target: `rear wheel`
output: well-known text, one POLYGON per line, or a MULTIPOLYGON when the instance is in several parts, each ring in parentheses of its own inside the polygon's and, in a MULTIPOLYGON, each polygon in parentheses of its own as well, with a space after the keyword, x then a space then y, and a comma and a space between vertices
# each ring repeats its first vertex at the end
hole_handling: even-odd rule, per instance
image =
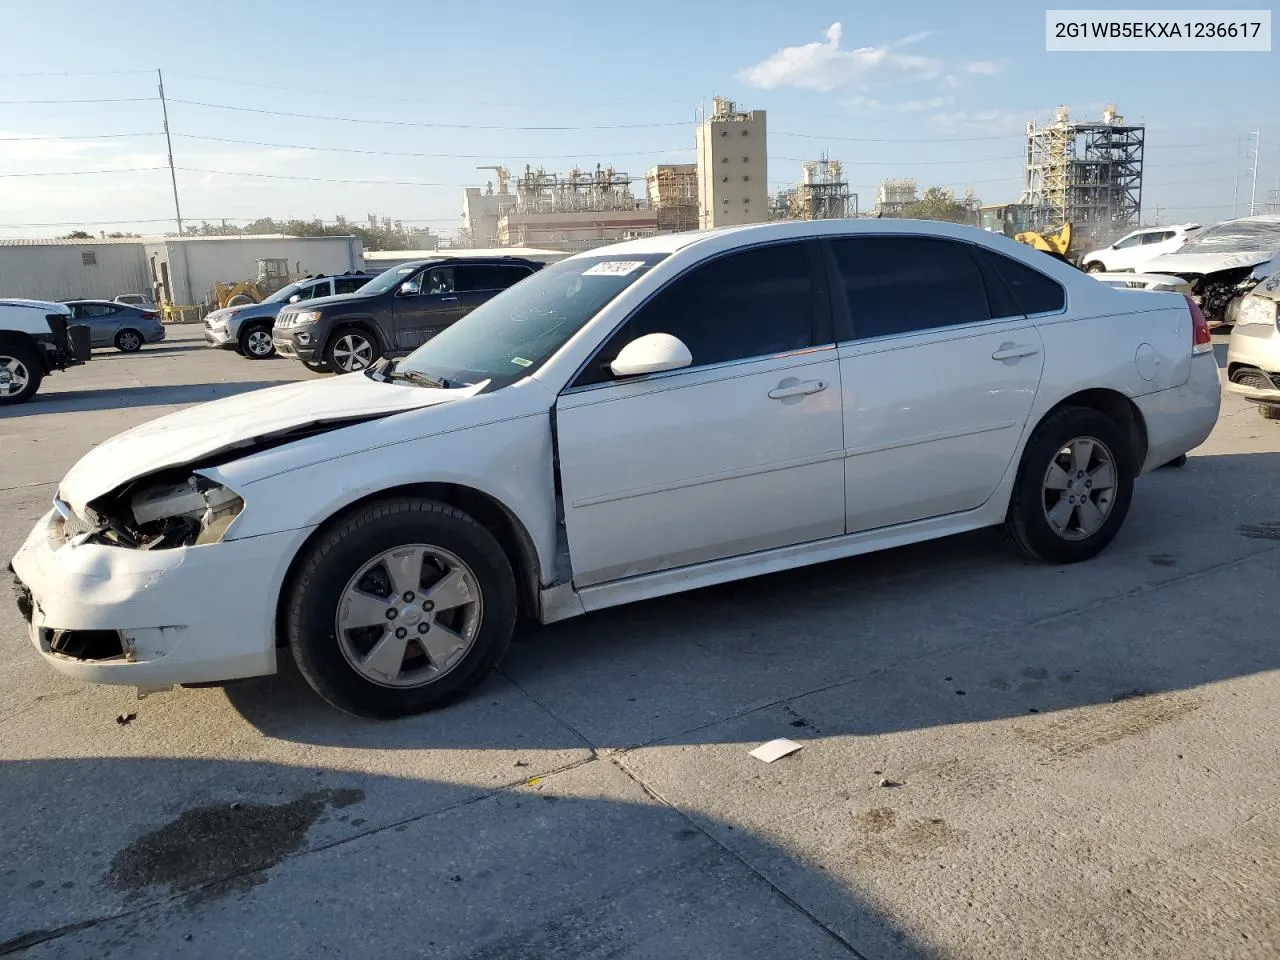
POLYGON ((287 600, 286 619, 288 641, 301 673, 320 696, 337 708, 362 716, 391 717, 420 713, 454 700, 483 680, 497 664, 509 644, 516 614, 516 582, 504 552, 490 533, 465 513, 437 501, 399 498, 358 508, 307 551, 287 600))
POLYGON ((1110 417, 1090 408, 1066 407, 1049 416, 1030 436, 1020 464, 1004 526, 1005 533, 1021 551, 1032 558, 1052 563, 1073 563, 1094 557, 1110 543, 1123 523, 1131 502, 1134 468, 1125 435, 1110 417))
POLYGON ((239 338, 240 353, 252 359, 263 359, 271 357, 276 352, 272 340, 270 327, 262 324, 248 326, 241 331, 239 338))
POLYGON ((43 377, 43 371, 40 366, 38 357, 32 349, 21 343, 0 343, 0 405, 21 403, 28 400, 37 393, 43 377))
POLYGON ((362 330, 355 328, 347 328, 338 331, 334 334, 326 350, 327 365, 336 373, 347 373, 362 370, 372 365, 379 358, 380 350, 374 338, 362 330))
POLYGON ((1097 261, 1091 261, 1085 265, 1085 271, 1089 273, 1096 273, 1105 272, 1105 268, 1103 264, 1097 261))
POLYGON ((114 344, 119 351, 127 353, 136 352, 140 350, 143 344, 143 338, 141 334, 134 330, 126 328, 118 332, 114 339, 114 344))

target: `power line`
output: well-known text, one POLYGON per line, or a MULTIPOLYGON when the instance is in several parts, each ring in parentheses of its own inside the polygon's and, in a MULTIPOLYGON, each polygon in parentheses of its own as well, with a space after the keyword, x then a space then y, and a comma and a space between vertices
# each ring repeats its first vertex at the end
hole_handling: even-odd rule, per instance
MULTIPOLYGON (((492 159, 494 151, 480 154, 423 153, 407 151, 388 151, 354 148, 268 142, 222 137, 176 133, 172 136, 185 139, 277 148, 383 156, 438 159, 492 159)), ((692 146, 659 150, 616 152, 610 152, 609 156, 644 156, 680 152, 692 152, 692 146)), ((573 159, 594 154, 599 151, 583 151, 570 154, 522 154, 523 157, 534 159, 573 159)))
POLYGON ((19 178, 57 176, 77 176, 124 173, 147 172, 168 169, 163 166, 153 167, 117 168, 71 171, 46 171, 22 173, 8 173, 0 174, 0 178, 19 178))
MULTIPOLYGON (((240 86, 303 93, 312 95, 376 101, 430 104, 456 103, 456 98, 429 98, 401 97, 343 92, 265 83, 175 71, 170 71, 172 76, 240 86)), ((576 107, 611 106, 630 106, 654 103, 689 103, 691 107, 697 98, 674 97, 628 101, 566 101, 564 105, 576 107)), ((548 102, 543 100, 522 102, 509 100, 487 101, 467 99, 469 104, 488 106, 547 106, 548 102)))
POLYGON ((149 73, 151 70, 141 69, 134 69, 130 70, 84 71, 42 71, 20 72, 8 72, 0 73, 1 77, 37 77, 60 76, 96 76, 119 75, 149 73))
MULTIPOLYGON (((920 161, 912 160, 876 160, 854 161, 840 161, 843 167, 858 166, 879 166, 883 165, 898 166, 933 165, 948 165, 969 163, 1012 162, 1020 161, 1025 158, 1020 157, 987 157, 968 159, 925 160, 920 161)), ((816 158, 772 157, 768 159, 805 163, 813 162, 816 158)))
POLYGON ((297 113, 174 98, 169 98, 169 102, 208 108, 294 118, 368 124, 438 129, 464 129, 514 131, 561 131, 642 129, 664 127, 684 127, 692 125, 693 121, 666 122, 631 124, 603 124, 568 126, 529 126, 439 123, 398 120, 391 120, 297 113))
POLYGON ((76 135, 47 135, 8 137, 0 137, 0 142, 24 142, 57 141, 104 140, 160 136, 164 134, 158 132, 139 132, 108 134, 76 135))
MULTIPOLYGON (((264 173, 258 172, 221 170, 181 166, 174 168, 181 171, 228 176, 238 176, 295 181, 356 184, 385 186, 389 185, 406 186, 464 188, 476 184, 455 182, 430 182, 407 180, 393 180, 358 178, 336 178, 264 173)), ((646 182, 644 177, 626 177, 627 183, 646 182)), ((614 182, 619 182, 624 178, 616 178, 614 182)))
POLYGON ((809 139, 849 142, 868 143, 930 143, 973 142, 1015 139, 1024 139, 1026 134, 1011 134, 994 136, 972 137, 910 138, 879 138, 847 137, 779 131, 769 131, 768 136, 782 136, 809 139))
POLYGON ((157 97, 146 97, 97 98, 87 99, 10 99, 0 100, 0 105, 20 105, 31 104, 38 105, 61 104, 90 104, 155 101, 157 97))

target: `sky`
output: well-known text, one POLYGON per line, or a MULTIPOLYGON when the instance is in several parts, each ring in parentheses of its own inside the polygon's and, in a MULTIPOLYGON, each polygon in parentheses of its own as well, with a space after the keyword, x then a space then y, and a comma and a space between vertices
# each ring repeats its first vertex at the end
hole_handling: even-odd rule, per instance
MULTIPOLYGON (((191 3, 130 0, 6 2, 6 55, 0 63, 0 237, 53 236, 75 229, 161 233, 176 228, 156 72, 163 72, 180 203, 185 221, 387 216, 448 235, 460 227, 463 189, 493 179, 481 165, 558 170, 611 166, 638 179, 656 162, 693 162, 696 117, 716 94, 767 112, 770 191, 797 181, 801 162, 825 155, 841 161, 862 210, 871 209, 880 180, 904 177, 975 194, 985 203, 1016 202, 1022 189, 1025 125, 1065 104, 1074 118, 1097 119, 1106 103, 1147 128, 1144 222, 1215 221, 1248 210, 1255 130, 1260 131, 1257 201, 1280 187, 1280 53, 1045 53, 1044 5, 994 0, 883 3, 650 0, 638 4, 496 0, 474 5, 416 0, 191 3)), ((1196 0, 1198 8, 1245 6, 1196 0)))

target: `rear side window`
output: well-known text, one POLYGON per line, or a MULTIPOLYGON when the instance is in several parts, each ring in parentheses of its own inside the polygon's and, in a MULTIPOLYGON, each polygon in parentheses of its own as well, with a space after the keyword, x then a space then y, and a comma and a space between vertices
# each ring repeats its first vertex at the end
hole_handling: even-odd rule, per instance
POLYGON ((496 268, 500 271, 501 281, 498 286, 504 289, 526 278, 531 275, 533 271, 527 267, 511 265, 507 265, 496 268))
POLYGON ((503 266, 477 264, 475 265, 460 265, 454 268, 455 272, 455 289, 459 292, 467 292, 486 291, 500 289, 508 285, 504 280, 503 266))
POLYGON ((345 294, 354 292, 367 283, 370 278, 366 277, 335 278, 336 294, 345 294))
POLYGON ((989 320, 991 315, 982 274, 966 244, 933 237, 860 237, 832 240, 831 245, 856 340, 909 333, 989 320))
POLYGON ((1005 284, 1023 313, 1032 314, 1060 312, 1065 306, 1065 291, 1058 282, 1018 261, 985 248, 976 248, 975 252, 986 261, 1005 284))

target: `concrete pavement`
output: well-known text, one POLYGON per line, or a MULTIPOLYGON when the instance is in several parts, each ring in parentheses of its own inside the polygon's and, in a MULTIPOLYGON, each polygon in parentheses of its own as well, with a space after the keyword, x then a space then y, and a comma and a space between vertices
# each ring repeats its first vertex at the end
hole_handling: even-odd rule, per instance
MULTIPOLYGON (((522 633, 500 673, 464 704, 395 724, 357 721, 321 705, 287 662, 280 677, 135 699, 129 690, 81 686, 46 669, 27 645, 16 610, 0 605, 0 953, 37 957, 324 956, 398 957, 1274 957, 1280 950, 1280 681, 1274 591, 1280 568, 1280 428, 1228 396, 1217 431, 1184 467, 1142 478, 1124 531, 1104 556, 1067 569, 1025 564, 983 533, 634 605, 522 633), (746 755, 751 746, 782 735, 805 744, 800 752, 768 766, 746 755)), ((167 345, 131 356, 100 352, 90 365, 52 377, 36 402, 0 413, 0 552, 12 553, 75 458, 116 431, 200 399, 312 374, 291 360, 250 361, 198 345, 194 328, 176 328, 167 345)))

